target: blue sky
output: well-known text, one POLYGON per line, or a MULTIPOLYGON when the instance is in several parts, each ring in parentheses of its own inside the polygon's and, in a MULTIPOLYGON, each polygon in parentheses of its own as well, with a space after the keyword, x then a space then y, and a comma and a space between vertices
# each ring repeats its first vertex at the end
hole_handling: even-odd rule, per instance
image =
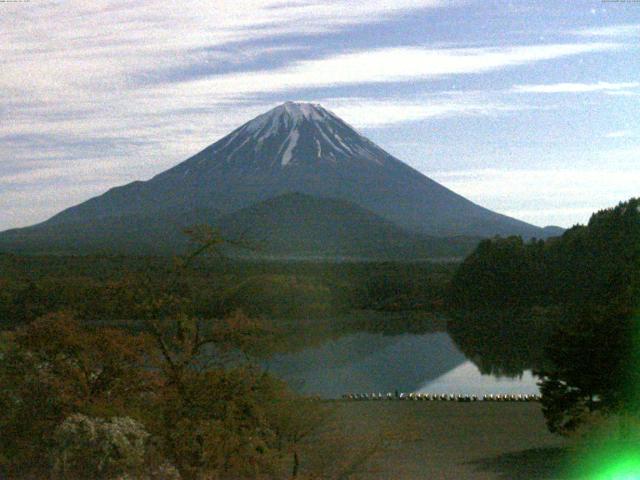
POLYGON ((640 1, 520 1, 464 0, 326 1, 309 0, 113 1, 89 2, 31 0, 25 3, 0 3, 0 230, 33 224, 117 185, 148 178, 184 160, 258 114, 287 100, 314 101, 333 111, 385 149, 423 173, 481 205, 539 225, 557 224, 565 227, 586 222, 591 212, 640 194, 640 1))

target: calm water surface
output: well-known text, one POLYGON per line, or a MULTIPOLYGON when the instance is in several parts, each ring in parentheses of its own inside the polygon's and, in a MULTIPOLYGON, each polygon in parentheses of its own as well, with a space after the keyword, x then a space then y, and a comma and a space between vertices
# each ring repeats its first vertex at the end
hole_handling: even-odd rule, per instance
POLYGON ((537 393, 536 379, 528 371, 520 378, 499 378, 489 375, 482 375, 474 365, 458 349, 447 333, 440 333, 389 335, 366 333, 351 334, 316 347, 308 348, 300 352, 276 355, 263 364, 266 369, 284 379, 298 392, 328 398, 336 398, 345 393, 407 392, 477 394, 518 393, 537 393))

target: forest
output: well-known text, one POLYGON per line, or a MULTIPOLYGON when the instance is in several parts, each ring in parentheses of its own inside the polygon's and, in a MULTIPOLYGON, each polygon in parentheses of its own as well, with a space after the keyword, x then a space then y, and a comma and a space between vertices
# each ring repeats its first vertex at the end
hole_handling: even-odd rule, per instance
POLYGON ((447 306, 452 315, 447 327, 466 355, 477 360, 481 369, 515 375, 525 369, 533 369, 541 379, 544 413, 551 431, 565 433, 575 430, 593 411, 637 413, 640 406, 638 343, 640 339, 640 199, 631 200, 593 214, 587 225, 573 227, 557 238, 525 242, 519 237, 499 238, 485 241, 460 265, 447 288, 447 306))
POLYGON ((276 262, 255 262, 209 257, 198 258, 186 268, 180 267, 181 258, 109 256, 81 256, 69 257, 47 256, 18 256, 11 254, 0 254, 0 326, 8 328, 28 322, 46 313, 59 310, 71 310, 82 322, 123 322, 130 326, 143 315, 144 300, 151 290, 178 297, 188 313, 203 318, 217 318, 239 309, 250 315, 275 318, 324 317, 355 310, 405 311, 410 310, 435 310, 442 307, 445 285, 455 269, 455 263, 434 263, 276 262))

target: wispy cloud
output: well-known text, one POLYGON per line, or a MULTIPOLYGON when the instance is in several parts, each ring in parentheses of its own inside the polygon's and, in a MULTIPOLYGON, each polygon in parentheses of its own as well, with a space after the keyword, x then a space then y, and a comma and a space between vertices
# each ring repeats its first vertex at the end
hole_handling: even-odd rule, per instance
POLYGON ((70 206, 79 203, 98 192, 102 192, 114 185, 110 182, 103 182, 95 179, 92 183, 77 183, 68 181, 51 186, 43 185, 35 189, 33 185, 10 188, 0 187, 0 207, 2 211, 0 217, 2 229, 27 226, 44 220, 48 217, 70 206))
POLYGON ((234 0, 196 0, 178 9, 173 3, 154 0, 135 2, 118 1, 93 3, 76 0, 60 4, 56 2, 33 2, 28 6, 3 6, 3 14, 0 19, 3 41, 0 45, 0 58, 7 59, 0 82, 1 87, 15 87, 17 79, 24 87, 39 88, 47 87, 52 96, 47 97, 44 92, 36 92, 47 98, 63 93, 69 85, 106 89, 129 86, 133 74, 165 70, 204 61, 217 61, 217 56, 203 53, 214 49, 222 60, 229 58, 222 48, 232 43, 255 41, 276 36, 317 34, 337 31, 357 24, 379 22, 413 10, 444 7, 461 3, 455 0, 400 0, 393 2, 373 2, 362 0, 327 2, 316 0, 285 2, 278 0, 245 0, 240 4, 234 0))
POLYGON ((379 128, 402 123, 455 117, 476 116, 494 116, 538 107, 512 104, 501 101, 494 96, 485 94, 481 92, 446 92, 441 94, 416 96, 409 100, 401 98, 374 98, 360 97, 326 98, 322 102, 338 115, 359 128, 379 128))
POLYGON ((573 34, 586 37, 640 37, 640 24, 617 24, 619 25, 614 25, 580 29, 572 31, 573 34))
POLYGON ((328 56, 320 59, 296 62, 286 67, 270 71, 250 71, 181 83, 181 88, 187 89, 195 95, 214 92, 225 95, 280 91, 317 87, 379 83, 404 82, 433 79, 447 76, 485 73, 570 56, 616 49, 619 45, 611 43, 578 43, 574 44, 550 44, 500 47, 436 49, 415 47, 385 48, 328 56))
POLYGON ((611 138, 615 139, 622 138, 633 138, 637 137, 637 133, 631 130, 619 130, 617 131, 613 131, 606 134, 605 133, 605 138, 611 138))
POLYGON ((609 82, 598 82, 596 83, 561 83, 551 84, 529 85, 517 85, 513 87, 512 91, 518 93, 582 93, 599 92, 622 91, 640 87, 640 82, 613 83, 609 82))
POLYGON ((640 97, 640 91, 626 90, 610 90, 605 92, 607 96, 630 97, 640 97))
MULTIPOLYGON (((221 133, 242 119, 244 114, 257 114, 265 105, 252 100, 253 96, 314 88, 417 81, 459 75, 480 74, 569 56, 615 49, 617 45, 606 43, 554 44, 508 47, 432 49, 428 48, 387 48, 326 56, 318 59, 297 61, 283 67, 271 70, 237 72, 186 81, 132 88, 124 86, 117 89, 104 88, 100 82, 86 87, 67 85, 60 97, 41 99, 53 94, 44 87, 34 100, 31 88, 15 94, 24 101, 19 107, 7 107, 7 116, 12 118, 0 130, 4 135, 18 135, 36 132, 47 134, 84 136, 149 138, 149 136, 170 139, 181 136, 181 132, 199 135, 191 129, 215 116, 214 126, 221 133)), ((483 109, 468 103, 464 106, 424 108, 408 110, 407 119, 437 114, 444 108, 450 113, 457 110, 463 114, 483 109)), ((18 90, 22 84, 17 79, 10 86, 18 90)), ((69 81, 74 82, 74 75, 69 75, 69 81)), ((86 64, 85 69, 91 72, 91 66, 86 64)))
MULTIPOLYGON (((616 204, 621 201, 637 195, 637 186, 640 182, 640 173, 634 165, 630 163, 624 168, 617 168, 565 169, 526 169, 514 170, 486 169, 434 172, 432 177, 465 196, 483 205, 495 210, 538 225, 553 224, 568 227, 578 222, 586 223, 593 212, 616 204)), ((618 153, 624 156, 632 154, 631 150, 618 153)), ((610 153, 603 153, 603 158, 610 158, 610 153)))

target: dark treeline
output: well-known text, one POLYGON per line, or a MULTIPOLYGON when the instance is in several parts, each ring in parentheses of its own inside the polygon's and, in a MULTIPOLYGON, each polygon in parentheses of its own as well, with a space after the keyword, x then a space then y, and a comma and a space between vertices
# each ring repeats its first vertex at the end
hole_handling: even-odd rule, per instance
POLYGON ((466 309, 505 308, 516 311, 542 305, 600 305, 629 294, 637 271, 636 259, 639 251, 636 199, 617 207, 594 214, 586 226, 578 225, 568 230, 560 237, 555 237, 546 241, 536 240, 525 242, 519 237, 500 238, 482 241, 477 248, 463 263, 455 274, 448 293, 450 305, 455 308, 466 309))
POLYGON ((550 278, 551 270, 558 268, 553 263, 551 251, 558 242, 554 240, 547 241, 533 240, 526 242, 520 237, 508 237, 482 241, 476 250, 462 263, 451 281, 447 294, 447 303, 450 311, 449 332, 463 352, 475 361, 482 372, 506 375, 520 375, 524 370, 543 366, 545 358, 544 350, 558 313, 556 307, 559 302, 554 299, 555 281, 550 278))
POLYGON ((452 264, 403 263, 247 262, 215 257, 198 257, 185 269, 179 258, 111 256, 31 257, 0 254, 0 329, 9 330, 28 324, 46 315, 61 312, 69 314, 86 326, 120 328, 136 333, 148 330, 148 319, 159 314, 170 316, 177 312, 197 319, 204 326, 237 314, 260 320, 270 331, 269 341, 253 348, 262 356, 278 352, 293 352, 353 333, 368 332, 385 334, 424 333, 446 329, 446 322, 440 313, 445 287, 455 268, 452 264), (155 304, 157 295, 164 299, 160 306, 155 304))
POLYGON ((486 371, 516 374, 523 369, 532 368, 541 376, 545 410, 550 428, 555 431, 569 430, 580 424, 582 412, 596 410, 640 408, 638 382, 637 343, 640 339, 637 310, 640 298, 640 200, 635 199, 593 215, 587 225, 573 227, 560 237, 526 242, 517 237, 486 240, 463 262, 453 278, 448 291, 448 305, 453 314, 449 329, 460 348, 486 371))
POLYGON ((452 274, 453 266, 449 264, 407 263, 245 262, 211 258, 198 260, 176 278, 172 273, 176 267, 176 260, 162 257, 90 256, 62 257, 27 257, 0 253, 0 323, 3 329, 27 323, 47 313, 63 310, 73 312, 78 319, 87 322, 111 322, 135 324, 135 320, 145 317, 145 299, 151 289, 182 299, 184 309, 191 315, 203 318, 220 317, 239 309, 249 315, 277 318, 322 318, 361 309, 388 311, 419 310, 438 310, 442 304, 444 286, 452 274))

